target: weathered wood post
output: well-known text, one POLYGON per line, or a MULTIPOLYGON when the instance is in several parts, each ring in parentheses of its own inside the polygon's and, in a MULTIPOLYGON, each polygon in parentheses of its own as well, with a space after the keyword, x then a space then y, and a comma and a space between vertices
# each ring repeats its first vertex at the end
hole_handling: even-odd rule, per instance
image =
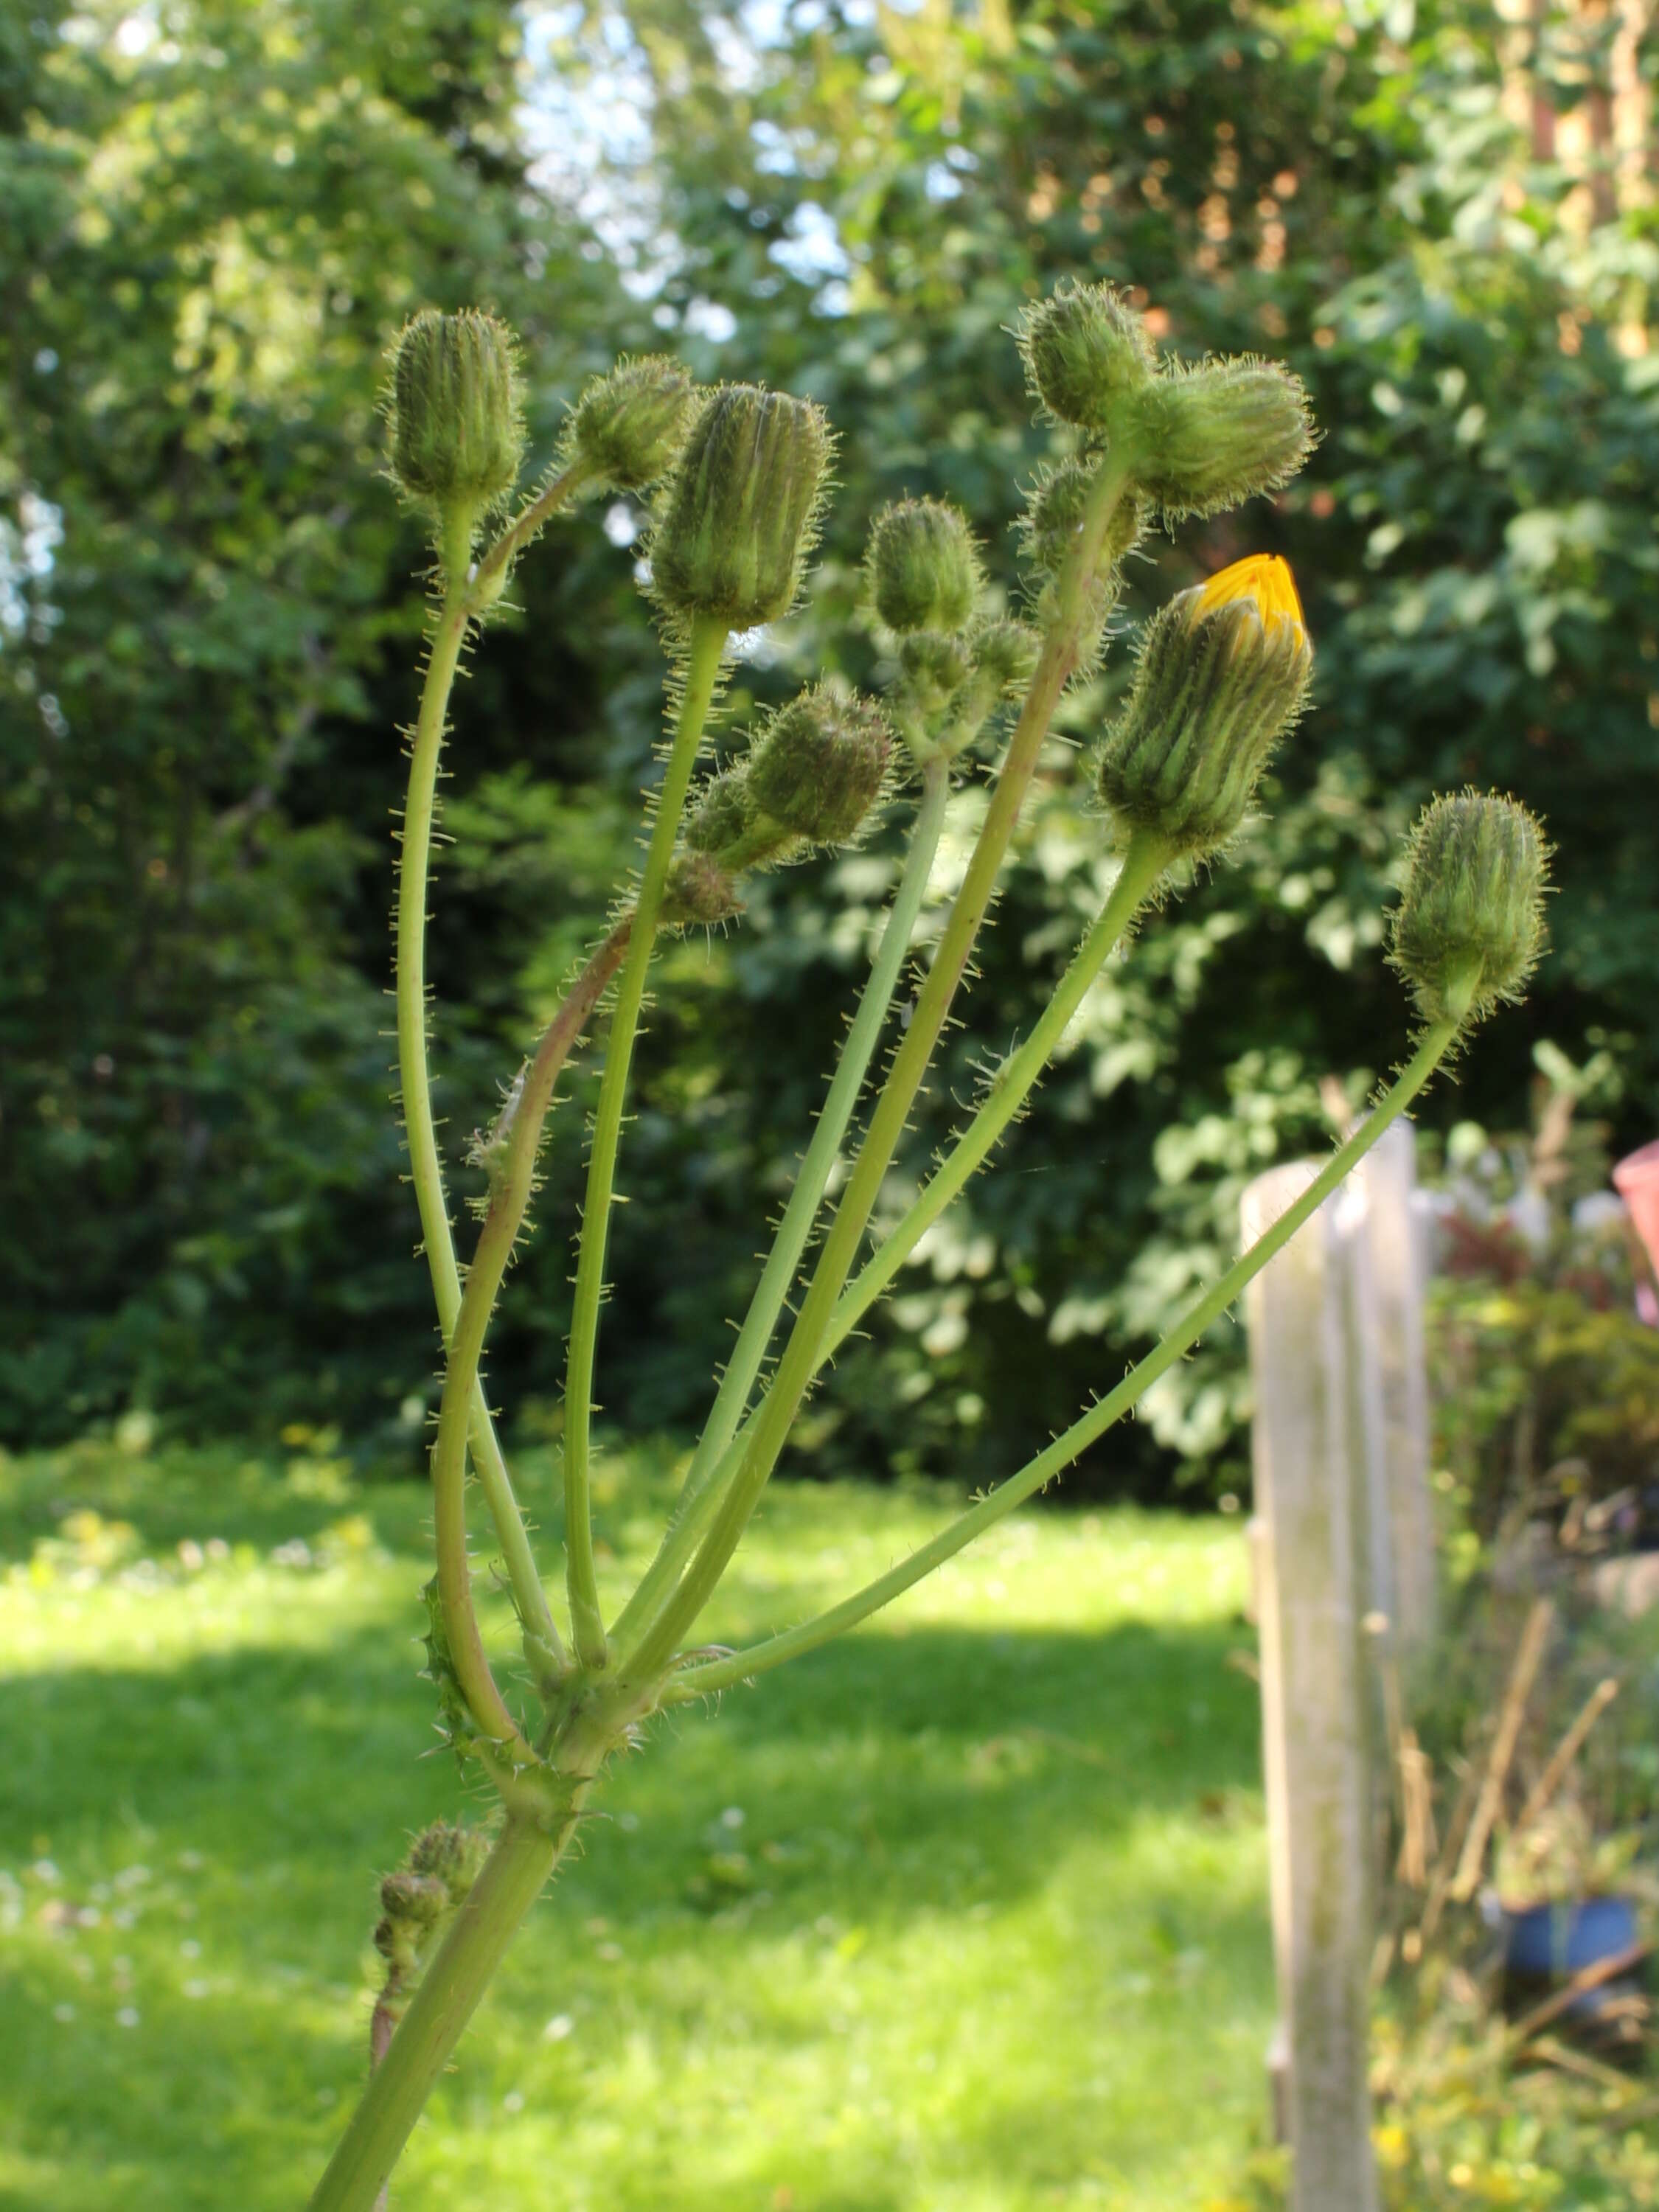
POLYGON ((1368 1425, 1368 1479, 1374 1499, 1371 1524, 1386 1545, 1386 1574, 1371 1579, 1368 1604, 1389 1616, 1391 1647, 1408 1674, 1431 1645, 1436 1623, 1436 1562, 1434 1523, 1429 1482, 1429 1421, 1424 1334, 1423 1263, 1413 1206, 1415 1138, 1409 1122, 1400 1121, 1386 1132, 1352 1178, 1364 1203, 1355 1237, 1355 1333, 1371 1367, 1373 1408, 1368 1425))
MULTIPOLYGON (((1265 1756, 1277 1957, 1288 2056, 1287 2114, 1293 2154, 1292 2212, 1378 2212, 1377 2181, 1370 2140, 1367 2027, 1373 1837, 1362 1619, 1368 1608, 1361 1579, 1369 1497, 1355 1431, 1364 1420, 1353 1348, 1352 1269, 1339 1193, 1253 1281, 1245 1298, 1256 1405, 1253 1449, 1257 1505, 1266 1534, 1257 1551, 1267 1568, 1257 1589, 1262 1653, 1265 1756)), ((1242 1205, 1243 1240, 1252 1243, 1312 1181, 1316 1165, 1295 1162, 1255 1181, 1242 1205)))

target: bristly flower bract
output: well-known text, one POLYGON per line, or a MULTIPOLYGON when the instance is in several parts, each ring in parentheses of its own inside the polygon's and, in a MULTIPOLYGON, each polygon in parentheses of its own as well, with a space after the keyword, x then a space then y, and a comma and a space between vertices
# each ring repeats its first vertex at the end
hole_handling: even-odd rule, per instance
POLYGON ((1309 687, 1313 658, 1289 565, 1275 556, 1255 555, 1169 601, 1146 629, 1127 706, 1103 743, 1098 769, 1099 793, 1112 813, 1126 828, 1153 836, 1175 856, 1200 859, 1225 845, 1240 826, 1274 745, 1303 710, 1309 687))

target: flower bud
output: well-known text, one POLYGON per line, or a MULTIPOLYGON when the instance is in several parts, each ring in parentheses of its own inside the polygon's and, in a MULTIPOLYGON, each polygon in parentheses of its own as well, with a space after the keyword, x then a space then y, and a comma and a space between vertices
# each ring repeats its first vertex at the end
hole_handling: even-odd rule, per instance
POLYGON ((902 637, 900 647, 900 693, 907 703, 921 714, 937 713, 949 702, 969 677, 973 665, 971 651, 966 639, 934 631, 917 631, 902 637))
MULTIPOLYGON (((1021 534, 1024 551, 1033 565, 1051 575, 1057 574, 1081 540, 1088 499, 1102 464, 1097 459, 1063 461, 1043 476, 1030 492, 1021 534)), ((1117 568, 1140 538, 1146 518, 1145 502, 1128 487, 1118 498, 1109 520, 1098 565, 1103 573, 1117 568)))
POLYGON ((1239 827, 1274 744, 1303 709, 1313 659, 1288 564, 1275 556, 1255 555, 1171 599, 1146 628, 1126 711, 1105 739, 1098 769, 1101 797, 1127 827, 1158 837, 1173 854, 1200 858, 1224 845, 1239 827))
POLYGON ((858 695, 838 696, 822 687, 800 693, 772 720, 750 757, 746 777, 750 799, 757 811, 813 844, 842 844, 854 836, 880 794, 891 750, 891 732, 879 708, 858 695))
POLYGON ((728 876, 734 877, 752 866, 782 861, 790 856, 801 842, 796 834, 758 811, 750 795, 746 771, 737 768, 709 781, 689 815, 684 837, 690 851, 712 858, 728 876))
POLYGON ((1120 432, 1133 417, 1135 403, 1156 374, 1153 349, 1141 320, 1121 294, 1109 284, 1081 285, 1067 283, 1025 315, 1018 336, 1032 392, 1055 419, 1097 432, 1120 432))
POLYGON ((586 470, 593 485, 623 491, 638 490, 657 481, 668 472, 681 447, 694 389, 688 372, 669 358, 655 356, 619 362, 608 374, 592 379, 580 395, 566 437, 571 460, 586 470))
POLYGON ((445 1882, 430 1875, 418 1874, 406 1868, 396 1870, 383 1879, 380 1898, 384 1911, 391 1919, 421 1928, 429 1927, 441 1917, 451 1903, 445 1882))
POLYGON ((1301 469, 1315 441, 1307 394, 1299 380, 1279 363, 1243 356, 1190 368, 1167 368, 1144 396, 1137 481, 1170 518, 1210 515, 1285 484, 1301 469))
POLYGON ((659 915, 662 926, 673 928, 715 926, 734 917, 744 909, 731 873, 708 852, 690 850, 678 854, 672 866, 659 915))
POLYGON ((1390 959, 1410 987, 1419 1012, 1430 1024, 1480 1019, 1502 1001, 1518 999, 1546 942, 1543 915, 1549 849, 1537 819, 1514 799, 1472 790, 1432 799, 1410 834, 1401 903, 1392 917, 1390 959))
POLYGON ((967 628, 977 605, 983 581, 978 556, 966 519, 957 507, 939 501, 907 501, 887 507, 878 515, 872 530, 867 557, 872 600, 882 621, 901 635, 926 629, 953 634, 967 628))
POLYGON ((969 641, 974 674, 992 690, 993 696, 1023 690, 1035 671, 1040 648, 1038 637, 1027 625, 1008 617, 984 621, 971 632, 969 641))
POLYGON ((805 556, 813 543, 832 442, 826 418, 817 405, 749 385, 720 387, 709 395, 692 427, 665 495, 652 544, 653 589, 668 611, 686 619, 711 618, 739 630, 775 620, 788 612, 797 595, 805 556))
POLYGON ((413 1874, 433 1878, 444 1886, 450 1905, 458 1905, 469 1893, 489 1853, 489 1839, 484 1832, 457 1823, 435 1821, 416 1837, 408 1856, 407 1866, 413 1874))
POLYGON ((507 497, 516 482, 526 441, 514 339, 506 326, 487 313, 470 310, 452 315, 423 311, 405 326, 394 348, 389 398, 392 471, 407 496, 423 505, 459 517, 468 524, 507 497))
POLYGON ((684 833, 685 844, 694 851, 717 855, 738 842, 748 829, 751 811, 748 802, 744 776, 734 769, 713 779, 704 787, 688 814, 684 833))

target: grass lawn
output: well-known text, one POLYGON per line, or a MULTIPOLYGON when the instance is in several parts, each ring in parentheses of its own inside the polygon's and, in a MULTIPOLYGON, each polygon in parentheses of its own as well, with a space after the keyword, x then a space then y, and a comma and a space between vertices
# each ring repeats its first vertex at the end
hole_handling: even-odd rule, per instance
MULTIPOLYGON (((1260 2112, 1271 2001, 1255 1690, 1227 1657, 1247 1644, 1241 1525, 1123 1510, 1045 1510, 1021 1517, 854 1638, 668 1724, 613 1772, 586 1843, 532 1919, 409 2150, 392 2197, 408 2212, 1024 2212, 1056 2206, 1191 2212, 1224 2197, 1260 2112)), ((0 1463, 0 1911, 9 1988, 0 2014, 0 2208, 15 2212, 299 2212, 364 2069, 377 1874, 399 1861, 412 1829, 468 1802, 448 1753, 432 1755, 432 1692, 417 1676, 426 1498, 418 1486, 351 1486, 326 1457, 148 1456, 106 1446, 0 1463)), ((794 1486, 775 1492, 708 1632, 731 1642, 795 1617, 882 1568, 950 1510, 942 1493, 794 1486)), ((601 1522, 607 1577, 644 1559, 667 1491, 668 1453, 613 1461, 601 1522)))

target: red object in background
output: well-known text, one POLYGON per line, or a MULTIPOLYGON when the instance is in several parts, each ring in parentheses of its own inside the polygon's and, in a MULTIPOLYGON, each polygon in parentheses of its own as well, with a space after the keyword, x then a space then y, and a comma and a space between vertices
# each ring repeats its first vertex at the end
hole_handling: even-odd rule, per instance
MULTIPOLYGON (((1659 1279, 1659 1141, 1655 1141, 1624 1158, 1613 1168, 1612 1179, 1625 1203, 1655 1273, 1659 1279)), ((1656 1302, 1651 1285, 1638 1285, 1638 1310, 1649 1323, 1659 1323, 1659 1302, 1656 1302)))

